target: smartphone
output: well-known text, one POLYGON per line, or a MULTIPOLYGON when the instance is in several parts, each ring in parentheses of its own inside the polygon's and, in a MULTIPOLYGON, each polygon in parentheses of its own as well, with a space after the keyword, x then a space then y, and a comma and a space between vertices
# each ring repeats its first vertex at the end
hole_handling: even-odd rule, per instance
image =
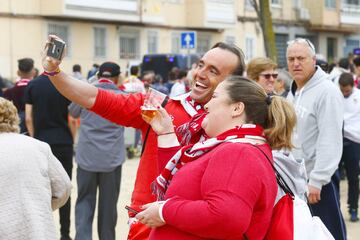
POLYGON ((61 60, 65 47, 66 44, 64 42, 54 39, 52 39, 48 47, 47 56, 49 56, 59 60, 61 60))
POLYGON ((138 214, 140 212, 128 206, 125 206, 125 209, 135 214, 138 214))

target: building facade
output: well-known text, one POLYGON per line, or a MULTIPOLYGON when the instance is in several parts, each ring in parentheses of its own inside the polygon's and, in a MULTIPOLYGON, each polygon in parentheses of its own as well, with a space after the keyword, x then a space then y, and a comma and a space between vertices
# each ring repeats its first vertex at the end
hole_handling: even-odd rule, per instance
MULTIPOLYGON (((257 20, 257 16, 251 5, 250 0, 51 0, 1 0, 0 5, 0 28, 2 32, 0 42, 0 76, 15 80, 17 67, 17 59, 25 57, 33 57, 36 66, 41 70, 40 53, 48 34, 56 34, 67 42, 67 56, 64 60, 62 67, 64 71, 71 72, 72 64, 80 64, 85 72, 95 63, 99 63, 110 60, 119 63, 124 71, 129 62, 140 62, 144 54, 151 53, 187 53, 186 49, 181 48, 180 32, 189 31, 196 31, 197 43, 191 53, 203 54, 215 43, 219 41, 233 42, 243 49, 247 60, 257 56, 265 56, 261 29, 257 20)), ((326 58, 335 60, 360 46, 360 0, 270 0, 278 54, 279 66, 285 66, 285 56, 286 42, 296 37, 307 37, 313 41, 319 52, 326 58)))

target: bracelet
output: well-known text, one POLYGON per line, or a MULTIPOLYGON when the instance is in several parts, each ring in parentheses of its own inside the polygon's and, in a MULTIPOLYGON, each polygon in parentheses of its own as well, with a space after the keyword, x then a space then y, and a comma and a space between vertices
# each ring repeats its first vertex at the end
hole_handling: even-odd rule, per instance
POLYGON ((49 72, 45 70, 44 71, 42 74, 42 75, 49 76, 55 76, 61 72, 60 68, 58 67, 55 71, 51 72, 49 72))
POLYGON ((171 132, 164 133, 160 134, 157 134, 157 136, 167 135, 172 134, 176 133, 173 131, 171 132))

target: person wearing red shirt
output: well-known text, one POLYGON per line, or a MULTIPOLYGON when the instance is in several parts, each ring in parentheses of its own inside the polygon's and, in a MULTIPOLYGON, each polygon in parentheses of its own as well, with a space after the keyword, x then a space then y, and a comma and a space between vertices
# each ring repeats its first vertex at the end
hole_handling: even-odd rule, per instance
POLYGON ((292 148, 291 135, 296 120, 295 112, 291 105, 286 100, 279 96, 268 96, 263 88, 256 82, 239 76, 231 76, 217 86, 212 98, 205 106, 206 116, 202 122, 202 127, 209 138, 195 144, 181 147, 174 132, 174 128, 170 118, 164 109, 159 107, 160 113, 150 123, 158 136, 159 158, 164 158, 169 160, 161 174, 152 185, 160 200, 143 206, 143 211, 135 215, 138 220, 152 228, 150 239, 163 240, 238 239, 264 239, 271 220, 272 212, 277 192, 277 186, 274 171, 272 167, 272 158, 271 149, 292 148))
MULTIPOLYGON (((59 70, 60 61, 44 55, 43 60, 44 74, 47 74, 54 85, 63 95, 72 101, 94 112, 111 121, 124 126, 142 130, 143 141, 146 137, 145 147, 138 167, 132 199, 131 206, 138 209, 144 204, 152 202, 156 199, 152 193, 150 187, 150 183, 155 179, 159 172, 157 158, 157 140, 156 135, 150 128, 149 124, 142 119, 140 107, 143 105, 145 95, 140 93, 139 94, 119 95, 112 94, 80 81, 74 81, 70 76, 59 70)), ((234 45, 223 43, 216 43, 201 59, 194 73, 194 85, 191 92, 175 99, 170 99, 165 107, 172 117, 173 122, 176 127, 190 121, 193 116, 199 113, 203 112, 203 105, 209 101, 217 84, 224 80, 228 75, 242 75, 245 67, 244 59, 242 51, 234 45)), ((142 227, 141 223, 131 225, 128 239, 136 240, 141 239, 147 239, 150 229, 142 227)), ((61 41, 57 36, 49 36, 49 40, 56 38, 61 41)), ((201 126, 195 122, 195 130, 200 130, 196 126, 201 126)), ((196 136, 193 141, 197 141, 200 136, 196 136)), ((187 137, 183 142, 190 141, 187 137)), ((183 134, 184 130, 178 132, 183 134)))

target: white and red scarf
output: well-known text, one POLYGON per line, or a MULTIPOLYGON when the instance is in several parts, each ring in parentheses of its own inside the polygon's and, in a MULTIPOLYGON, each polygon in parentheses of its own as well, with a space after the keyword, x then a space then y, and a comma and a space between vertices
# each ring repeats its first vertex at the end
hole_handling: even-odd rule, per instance
POLYGON ((188 122, 181 125, 176 128, 176 135, 179 136, 179 140, 181 145, 188 145, 192 143, 195 143, 206 138, 207 138, 206 135, 201 127, 202 120, 203 120, 206 114, 203 105, 196 102, 189 96, 185 98, 180 100, 181 103, 184 108, 187 112, 189 114, 192 116, 192 119, 188 122))
POLYGON ((261 126, 252 124, 243 124, 227 131, 221 134, 214 138, 210 138, 202 142, 199 142, 195 144, 191 144, 183 147, 170 159, 161 173, 152 184, 152 189, 154 194, 157 195, 158 200, 163 200, 167 189, 170 184, 173 177, 177 172, 182 167, 187 163, 193 161, 197 159, 211 150, 218 145, 225 142, 236 139, 251 137, 257 137, 255 138, 265 139, 263 128, 261 126))

